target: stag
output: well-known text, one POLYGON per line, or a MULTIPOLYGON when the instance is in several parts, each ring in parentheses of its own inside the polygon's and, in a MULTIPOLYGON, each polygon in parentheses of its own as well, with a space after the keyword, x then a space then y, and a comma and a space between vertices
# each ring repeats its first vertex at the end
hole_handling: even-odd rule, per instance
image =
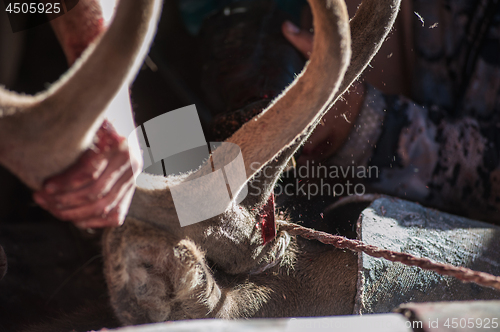
MULTIPOLYGON (((312 131, 319 119, 360 74, 378 50, 391 28, 399 8, 400 0, 365 0, 350 23, 343 0, 309 0, 314 17, 315 41, 312 56, 302 73, 296 79, 267 109, 247 123, 226 141, 235 145, 224 145, 213 152, 212 159, 225 166, 235 153, 231 147, 238 146, 243 156, 247 182, 254 181, 246 197, 239 205, 235 197, 223 214, 196 224, 181 227, 173 202, 171 189, 211 172, 213 167, 208 162, 192 174, 164 177, 142 174, 124 226, 106 231, 103 240, 106 276, 112 305, 119 320, 124 324, 138 324, 180 319, 309 316, 349 314, 353 312, 357 270, 356 255, 292 237, 279 227, 284 221, 278 222, 275 236, 271 239, 261 235, 274 232, 275 220, 272 190, 287 162, 312 131), (269 178, 261 171, 265 166, 268 174, 275 174, 269 178)), ((193 190, 207 190, 194 187, 193 190)))
MULTIPOLYGON (((315 43, 310 61, 292 84, 262 113, 247 123, 226 141, 231 144, 222 146, 213 152, 212 158, 224 165, 234 157, 234 146, 241 148, 246 174, 246 183, 253 182, 246 198, 238 204, 235 197, 220 216, 181 228, 172 199, 171 189, 211 172, 211 163, 204 164, 194 173, 165 177, 141 174, 128 216, 122 227, 107 230, 103 236, 103 250, 105 270, 112 307, 121 323, 127 325, 181 319, 214 317, 219 318, 307 316, 349 314, 353 312, 357 267, 354 254, 291 236, 279 227, 287 221, 275 222, 272 190, 287 162, 312 131, 320 118, 362 72, 375 54, 391 29, 399 8, 400 0, 365 0, 350 23, 343 0, 310 0, 315 26, 315 43), (268 178, 261 171, 264 167, 275 176, 268 178), (263 236, 259 224, 273 237, 263 236)), ((130 84, 146 52, 152 37, 160 8, 160 0, 121 0, 116 10, 115 18, 106 32, 91 45, 64 76, 48 90, 35 96, 26 96, 0 89, 0 162, 31 188, 39 189, 46 178, 66 168, 89 146, 110 102, 122 86, 130 84)))

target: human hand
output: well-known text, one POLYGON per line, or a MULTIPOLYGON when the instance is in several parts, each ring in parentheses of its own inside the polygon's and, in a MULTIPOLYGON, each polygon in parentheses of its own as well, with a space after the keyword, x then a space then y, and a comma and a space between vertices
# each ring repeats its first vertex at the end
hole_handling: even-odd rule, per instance
MULTIPOLYGON (((362 107, 364 98, 365 88, 363 84, 359 82, 355 82, 351 87, 322 118, 321 124, 317 126, 303 147, 301 155, 297 160, 297 164, 304 165, 309 160, 321 161, 333 155, 345 142, 354 125, 356 119, 362 107)), ((313 49, 314 35, 308 31, 301 29, 287 20, 282 26, 282 31, 285 37, 293 45, 301 52, 306 59, 309 59, 313 49)))
POLYGON ((129 150, 124 138, 118 135, 110 123, 105 120, 96 134, 94 146, 84 152, 76 162, 63 172, 46 180, 41 190, 34 193, 34 200, 42 207, 61 220, 71 221, 79 228, 117 227, 123 223, 131 201, 135 188, 133 169, 138 169, 142 161, 130 156, 129 150))

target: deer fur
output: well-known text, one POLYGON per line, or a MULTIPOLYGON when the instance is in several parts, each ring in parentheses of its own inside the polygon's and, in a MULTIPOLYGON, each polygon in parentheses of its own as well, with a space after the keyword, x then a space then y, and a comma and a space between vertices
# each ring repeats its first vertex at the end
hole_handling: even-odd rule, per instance
MULTIPOLYGON (((196 172, 167 178, 145 174, 139 176, 137 189, 127 219, 122 227, 108 230, 103 237, 103 248, 106 276, 112 305, 119 320, 124 324, 137 324, 170 320, 216 317, 221 318, 305 316, 352 314, 357 278, 357 259, 354 254, 290 236, 279 228, 275 239, 265 244, 257 227, 260 209, 268 200, 275 183, 288 160, 313 129, 320 118, 360 74, 377 51, 392 27, 400 5, 400 0, 365 0, 349 24, 345 3, 341 0, 310 0, 315 26, 315 42, 310 62, 292 84, 261 114, 248 122, 226 141, 241 147, 248 181, 255 181, 247 197, 239 205, 232 201, 223 214, 208 220, 181 228, 173 204, 170 188, 213 171, 209 162, 196 172), (261 171, 263 167, 270 168, 274 176, 266 179, 261 171), (353 56, 349 65, 351 47, 353 56)), ((213 154, 214 160, 230 161, 234 152, 231 145, 217 149, 213 154)))

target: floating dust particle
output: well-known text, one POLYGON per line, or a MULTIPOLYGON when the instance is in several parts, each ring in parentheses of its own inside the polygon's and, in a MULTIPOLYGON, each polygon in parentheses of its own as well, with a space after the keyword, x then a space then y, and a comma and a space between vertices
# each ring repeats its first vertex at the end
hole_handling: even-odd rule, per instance
POLYGON ((423 18, 420 14, 415 11, 414 12, 414 13, 419 19, 422 24, 422 27, 426 26, 425 25, 425 23, 423 18))
POLYGON ((150 70, 154 72, 158 71, 158 67, 154 62, 149 56, 147 56, 144 63, 150 70))

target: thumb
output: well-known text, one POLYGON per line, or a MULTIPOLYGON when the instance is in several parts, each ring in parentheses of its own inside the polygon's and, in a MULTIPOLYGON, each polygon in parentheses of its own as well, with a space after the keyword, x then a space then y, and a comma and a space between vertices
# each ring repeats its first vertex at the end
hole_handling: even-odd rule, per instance
POLYGON ((285 37, 293 46, 302 53, 305 58, 309 59, 313 48, 313 41, 314 37, 312 33, 301 29, 289 21, 285 21, 282 26, 282 30, 285 37))

